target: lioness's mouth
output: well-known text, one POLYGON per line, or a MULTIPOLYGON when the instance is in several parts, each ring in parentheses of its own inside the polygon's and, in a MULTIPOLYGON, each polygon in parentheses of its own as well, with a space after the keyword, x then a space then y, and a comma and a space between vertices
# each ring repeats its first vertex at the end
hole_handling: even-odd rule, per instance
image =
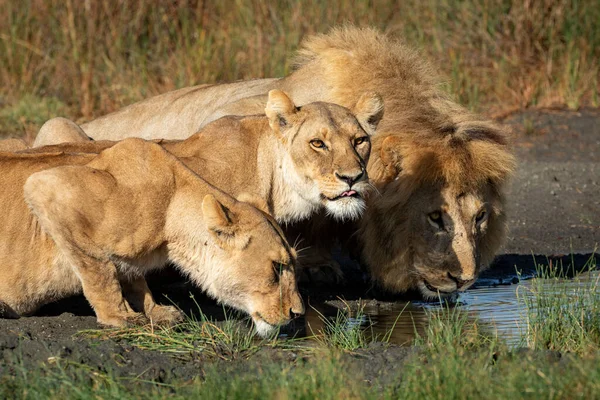
POLYGON ((361 198, 361 194, 354 190, 349 190, 343 192, 339 195, 335 197, 331 198, 327 197, 328 200, 331 201, 335 201, 344 198, 352 197, 353 198, 361 198))

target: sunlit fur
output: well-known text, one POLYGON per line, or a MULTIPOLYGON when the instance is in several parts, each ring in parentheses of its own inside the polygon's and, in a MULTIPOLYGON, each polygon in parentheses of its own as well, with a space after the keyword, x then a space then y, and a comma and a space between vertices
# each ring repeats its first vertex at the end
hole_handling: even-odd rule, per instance
MULTIPOLYGON (((282 91, 272 90, 263 109, 267 116, 225 117, 211 123, 186 140, 160 143, 170 152, 180 158, 189 167, 232 196, 249 195, 263 205, 262 209, 270 214, 280 223, 288 223, 306 219, 321 209, 326 209, 336 218, 342 220, 358 218, 364 209, 364 198, 370 187, 366 167, 371 147, 369 137, 378 121, 383 105, 379 96, 371 92, 362 93, 350 110, 335 104, 316 102, 298 108, 282 91), (323 141, 324 148, 316 148, 310 144, 316 140, 323 141), (358 177, 354 182, 349 183, 340 177, 358 177), (352 196, 339 197, 350 190, 356 193, 352 196), (354 144, 357 139, 364 140, 359 144, 354 144)), ((80 128, 68 120, 57 118, 44 124, 55 129, 42 129, 36 142, 51 144, 54 135, 58 142, 69 136, 75 142, 88 142, 79 134, 80 128)), ((79 151, 96 151, 94 143, 73 148, 79 151)), ((99 141, 97 150, 111 144, 105 141, 99 141)))
MULTIPOLYGON (((350 27, 335 28, 326 34, 309 36, 301 45, 296 58, 294 71, 286 77, 182 89, 149 99, 84 125, 84 131, 94 138, 123 137, 141 132, 148 137, 186 137, 193 134, 197 128, 223 115, 244 115, 260 113, 266 103, 268 90, 280 89, 288 93, 297 105, 323 100, 351 108, 363 92, 372 91, 379 93, 385 104, 385 111, 372 140, 373 147, 368 169, 371 180, 378 190, 369 198, 358 237, 363 249, 363 259, 377 282, 383 287, 395 292, 417 287, 417 259, 421 270, 429 269, 445 276, 451 271, 472 267, 460 263, 469 259, 477 261, 477 272, 488 266, 506 237, 505 191, 514 163, 507 141, 508 134, 503 127, 469 111, 454 102, 442 88, 443 81, 432 66, 413 49, 374 29, 350 27), (470 206, 482 201, 490 210, 486 228, 479 231, 475 244, 460 247, 457 242, 443 251, 435 239, 443 235, 432 236, 427 233, 431 226, 426 220, 427 202, 443 197, 450 199, 460 194, 469 199, 470 206), (437 262, 427 254, 438 254, 437 262), (183 115, 186 126, 182 128, 183 115), (453 255, 457 250, 462 256, 453 255)), ((461 215, 466 219, 472 218, 469 206, 451 201, 445 217, 461 215)), ((313 232, 312 242, 323 242, 317 232, 313 232)), ((453 237, 454 232, 447 232, 446 236, 453 237)), ((439 284, 447 289, 446 281, 439 284)))
MULTIPOLYGON (((360 223, 359 240, 362 246, 362 256, 374 279, 385 288, 395 292, 419 288, 427 298, 467 288, 482 270, 488 266, 506 236, 505 191, 508 178, 514 168, 514 159, 508 147, 508 134, 504 128, 457 105, 440 89, 439 80, 430 65, 421 59, 415 51, 372 29, 341 28, 326 34, 309 38, 301 48, 296 71, 288 78, 310 99, 300 82, 308 83, 308 71, 322 71, 319 77, 333 89, 319 96, 343 105, 351 103, 357 95, 368 88, 381 94, 386 105, 385 113, 373 138, 373 148, 368 173, 377 190, 368 200, 366 212, 360 223), (445 229, 433 232, 431 224, 427 222, 428 214, 439 209, 447 223, 445 229), (483 206, 487 211, 486 222, 476 227, 473 219, 483 206), (422 284, 425 279, 436 292, 429 290, 422 284)), ((311 89, 319 92, 316 82, 311 89)))
POLYGON ((61 145, 54 147, 58 151, 36 154, 0 153, 0 182, 5 189, 0 194, 0 199, 5 208, 0 217, 0 233, 5 240, 0 242, 0 317, 14 317, 30 314, 46 303, 82 292, 95 310, 99 323, 110 326, 124 326, 138 323, 173 324, 183 317, 175 307, 156 305, 144 279, 145 273, 171 262, 195 284, 219 301, 249 314, 257 324, 258 333, 266 334, 265 323, 274 330, 305 310, 296 286, 295 269, 296 254, 273 219, 250 205, 236 200, 206 182, 158 145, 138 139, 127 139, 95 154, 60 151, 61 145))

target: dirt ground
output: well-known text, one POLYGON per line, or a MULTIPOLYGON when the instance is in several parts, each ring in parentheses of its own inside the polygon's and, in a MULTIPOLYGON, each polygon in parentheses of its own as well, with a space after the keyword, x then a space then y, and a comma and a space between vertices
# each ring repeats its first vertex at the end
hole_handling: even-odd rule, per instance
POLYGON ((504 252, 522 254, 559 254, 573 251, 579 253, 591 252, 600 241, 600 111, 591 109, 578 112, 556 111, 552 112, 530 111, 507 118, 504 122, 512 126, 515 131, 516 156, 519 164, 510 195, 510 236, 504 252))
MULTIPOLYGON (((531 254, 548 255, 564 255, 573 251, 579 254, 578 260, 585 260, 600 241, 600 110, 584 110, 579 112, 553 111, 528 111, 508 117, 504 122, 512 126, 516 132, 515 143, 519 167, 513 182, 509 199, 511 232, 509 240, 493 268, 481 277, 479 285, 512 284, 516 278, 514 265, 522 266, 527 277, 532 271, 531 254)), ((83 298, 77 298, 46 307, 37 316, 15 320, 0 320, 0 375, 14 371, 14 361, 18 358, 26 365, 53 361, 56 356, 103 371, 109 370, 119 376, 132 376, 163 382, 178 379, 188 380, 200 375, 206 363, 220 362, 199 354, 191 354, 185 357, 172 357, 156 351, 143 351, 123 341, 85 339, 74 335, 81 330, 97 328, 95 317, 83 298)), ((391 345, 384 347, 376 343, 354 355, 346 355, 354 367, 363 370, 367 379, 401 368, 402 362, 414 349, 391 345)), ((342 294, 351 299, 361 296, 377 296, 376 292, 364 293, 365 281, 351 282, 343 293, 307 287, 303 289, 305 297, 331 297, 342 294)), ((239 361, 240 368, 246 368, 265 357, 287 363, 299 356, 292 351, 279 351, 263 348, 248 361, 239 361)), ((168 291, 170 299, 189 312, 191 308, 187 285, 174 281, 161 287, 161 291, 168 291)), ((222 308, 196 293, 202 304, 204 312, 218 319, 222 316, 222 308)))

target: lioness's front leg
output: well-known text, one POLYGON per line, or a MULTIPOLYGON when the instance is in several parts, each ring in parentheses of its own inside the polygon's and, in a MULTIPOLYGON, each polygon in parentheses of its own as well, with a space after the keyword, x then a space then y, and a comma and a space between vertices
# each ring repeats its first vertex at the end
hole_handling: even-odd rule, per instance
POLYGON ((110 261, 99 260, 75 249, 63 252, 72 260, 72 265, 81 281, 84 295, 94 309, 99 323, 106 326, 123 327, 131 325, 137 325, 146 323, 147 321, 143 314, 135 312, 129 305, 123 296, 116 266, 110 261))
POLYGON ((122 278, 121 282, 123 289, 123 293, 133 308, 137 311, 143 312, 152 324, 163 325, 173 325, 182 321, 184 316, 182 312, 175 307, 169 306, 158 305, 155 301, 144 277, 141 276, 122 278))

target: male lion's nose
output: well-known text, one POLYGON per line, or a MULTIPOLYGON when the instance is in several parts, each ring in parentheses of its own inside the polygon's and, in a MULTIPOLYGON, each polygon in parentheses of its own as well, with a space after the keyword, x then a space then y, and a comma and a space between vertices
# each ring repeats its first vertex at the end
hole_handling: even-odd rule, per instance
POLYGON ((475 278, 471 276, 464 278, 466 277, 460 276, 456 276, 449 272, 448 273, 448 277, 456 283, 457 287, 457 289, 460 289, 465 286, 471 283, 474 279, 475 278))
POLYGON ((358 174, 354 174, 354 175, 349 174, 341 175, 336 172, 335 171, 335 176, 339 179, 347 183, 350 187, 359 180, 363 177, 365 171, 362 169, 358 174))

